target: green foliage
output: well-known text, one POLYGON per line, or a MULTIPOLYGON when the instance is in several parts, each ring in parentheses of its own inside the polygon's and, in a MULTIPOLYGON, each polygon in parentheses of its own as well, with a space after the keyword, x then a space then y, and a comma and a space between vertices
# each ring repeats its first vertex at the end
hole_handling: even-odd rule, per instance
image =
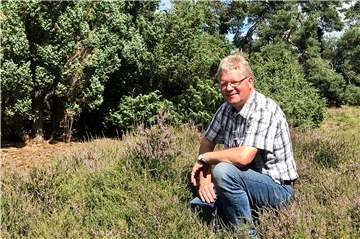
POLYGON ((191 121, 201 125, 207 124, 212 114, 220 103, 220 96, 214 75, 214 70, 217 66, 221 58, 229 52, 230 44, 224 41, 223 37, 215 32, 219 19, 212 12, 212 6, 201 2, 196 3, 186 2, 174 2, 174 9, 168 12, 161 11, 136 19, 136 25, 143 40, 142 45, 137 48, 142 50, 131 60, 123 59, 122 66, 110 78, 104 93, 105 101, 99 114, 108 115, 116 109, 125 96, 137 96, 156 91, 165 99, 172 103, 183 121, 187 122, 191 121))
MULTIPOLYGON (((112 131, 112 127, 104 128, 107 123, 113 123, 126 132, 136 121, 129 116, 122 122, 124 116, 109 117, 115 113, 123 103, 128 109, 131 96, 147 95, 156 91, 164 98, 156 100, 178 114, 176 121, 192 122, 205 127, 221 100, 214 74, 220 60, 230 53, 232 47, 240 48, 258 63, 255 78, 269 78, 258 86, 283 104, 294 126, 318 125, 323 118, 316 94, 311 88, 308 98, 297 90, 303 87, 287 79, 305 78, 330 105, 359 104, 359 25, 358 2, 353 3, 349 9, 344 9, 342 2, 298 2, 276 1, 261 2, 253 1, 244 2, 234 1, 206 2, 174 1, 172 10, 164 11, 158 10, 159 1, 36 1, 23 2, 5 1, 1 6, 2 45, 0 50, 2 85, 1 103, 2 137, 16 136, 25 139, 30 132, 32 137, 46 137, 51 138, 61 135, 67 111, 76 106, 78 116, 74 125, 77 130, 112 131), (293 52, 291 57, 282 62, 275 50, 267 53, 266 59, 275 58, 277 62, 263 68, 261 58, 266 48, 278 48, 278 44, 293 52), (327 31, 342 30, 345 22, 349 27, 339 40, 330 44, 324 37, 327 31), (276 91, 273 85, 265 85, 273 75, 272 68, 276 68, 279 80, 284 90, 276 91), (285 105, 291 95, 283 92, 292 91, 301 98, 296 106, 285 105), (280 76, 280 68, 297 68, 286 73, 295 75, 280 76), (235 34, 233 45, 225 37, 228 32, 235 34), (306 76, 299 75, 299 65, 306 76), (341 10, 345 13, 345 21, 340 16, 341 10), (297 61, 294 67, 290 65, 292 61, 297 61)), ((150 106, 145 111, 156 113, 150 106)))
POLYGON ((58 130, 60 122, 64 117, 64 111, 67 105, 78 105, 81 111, 91 111, 96 109, 102 104, 104 87, 111 73, 115 71, 120 67, 122 59, 133 60, 135 56, 143 51, 143 40, 134 26, 131 12, 135 14, 137 9, 144 14, 149 10, 155 12, 156 2, 148 3, 114 2, 90 2, 86 1, 70 2, 49 2, 35 1, 18 3, 9 1, 2 4, 3 13, 1 18, 3 38, 1 54, 3 59, 1 67, 3 79, 2 85, 5 90, 2 96, 2 103, 5 107, 1 117, 6 121, 5 132, 11 132, 13 128, 32 130, 34 135, 42 137, 44 133, 49 134, 58 130), (49 132, 45 132, 46 128, 50 128, 49 132), (20 84, 24 89, 18 89, 20 84))
POLYGON ((360 86, 356 86, 352 84, 349 84, 346 88, 344 92, 344 96, 343 97, 344 103, 351 105, 360 105, 360 86))
POLYGON ((214 71, 222 58, 229 53, 230 47, 228 43, 224 41, 220 35, 212 32, 217 28, 219 20, 216 14, 213 14, 213 5, 203 2, 199 2, 195 4, 188 2, 175 2, 174 10, 164 15, 159 14, 158 19, 158 24, 163 24, 160 41, 156 46, 154 50, 154 55, 155 63, 152 74, 157 81, 158 88, 166 98, 174 102, 183 118, 187 122, 191 121, 202 125, 206 125, 220 103, 220 96, 214 71))
MULTIPOLYGON (((235 33, 234 44, 239 48, 248 53, 261 52, 264 47, 279 44, 287 44, 286 48, 291 48, 297 53, 296 57, 305 74, 305 79, 311 83, 318 91, 322 97, 326 98, 328 104, 338 106, 344 102, 343 93, 347 81, 340 74, 339 69, 334 69, 333 64, 330 64, 331 59, 336 59, 336 57, 331 57, 327 60, 324 59, 324 54, 328 46, 325 37, 325 32, 340 31, 344 28, 345 23, 340 16, 342 11, 349 13, 350 10, 343 9, 344 5, 340 2, 332 1, 327 2, 305 1, 300 2, 270 1, 265 3, 254 1, 248 2, 231 2, 226 4, 222 13, 229 22, 228 29, 235 33)), ((359 45, 358 43, 349 44, 350 41, 345 41, 345 45, 351 47, 359 45)), ((349 14, 348 18, 354 21, 354 14, 349 14)))
POLYGON ((195 123, 199 124, 204 127, 210 122, 216 109, 220 104, 223 99, 219 91, 218 84, 211 80, 201 80, 199 78, 195 87, 190 86, 185 93, 178 99, 179 103, 178 107, 183 116, 184 121, 191 121, 195 123))
POLYGON ((33 119, 33 114, 31 114, 32 102, 31 95, 31 91, 33 87, 33 83, 31 79, 30 66, 30 62, 24 62, 17 64, 10 60, 3 60, 0 72, 2 78, 1 83, 2 113, 2 134, 9 135, 13 132, 13 133, 21 135, 26 129, 27 121, 33 119), (17 97, 13 96, 15 89, 17 93, 17 97))
POLYGON ((360 99, 359 91, 360 85, 360 72, 359 67, 360 61, 359 57, 360 53, 360 25, 358 24, 349 28, 338 41, 336 45, 336 49, 334 55, 333 62, 336 68, 343 76, 346 82, 345 92, 343 98, 344 103, 352 105, 359 105, 360 99))
POLYGON ((106 118, 107 123, 109 123, 124 132, 130 129, 134 129, 138 125, 142 123, 148 126, 155 125, 160 114, 167 114, 166 122, 174 124, 179 122, 181 119, 179 114, 174 110, 174 106, 172 102, 162 98, 158 91, 150 93, 146 95, 139 95, 135 97, 127 96, 123 97, 120 103, 114 112, 110 112, 106 118))
POLYGON ((283 44, 265 46, 260 53, 257 53, 250 56, 251 65, 253 66, 253 71, 256 79, 255 84, 259 91, 277 101, 281 106, 288 119, 289 124, 296 127, 299 126, 304 128, 318 126, 322 121, 324 117, 325 106, 324 102, 319 96, 315 90, 304 78, 304 74, 297 62, 294 53, 284 44, 283 44))
POLYGON ((343 90, 345 87, 345 82, 343 78, 340 74, 335 72, 334 70, 330 68, 330 64, 321 58, 315 58, 315 57, 308 60, 307 63, 308 67, 307 72, 307 79, 315 88, 319 90, 319 92, 327 101, 328 105, 333 105, 340 106, 342 102, 343 94, 343 90))

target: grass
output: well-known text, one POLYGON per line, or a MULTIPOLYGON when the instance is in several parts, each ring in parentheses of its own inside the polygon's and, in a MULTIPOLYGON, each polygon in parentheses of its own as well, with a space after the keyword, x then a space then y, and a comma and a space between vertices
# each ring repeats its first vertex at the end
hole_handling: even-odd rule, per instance
MULTIPOLYGON (((1 214, 1 238, 16 238, 20 237, 39 238, 223 238, 244 238, 243 232, 233 232, 222 229, 215 229, 202 221, 197 214, 189 210, 188 203, 196 191, 189 185, 188 175, 198 148, 200 133, 190 126, 175 128, 160 125, 151 129, 140 128, 119 140, 102 139, 58 159, 52 167, 32 170, 29 176, 24 178, 15 174, 7 175, 2 179, 1 214)), ((292 130, 293 144, 300 178, 296 186, 295 198, 289 206, 279 211, 269 209, 263 210, 259 216, 258 232, 262 238, 360 238, 360 209, 356 205, 356 201, 360 196, 360 160, 358 156, 360 152, 359 121, 360 108, 346 108, 344 109, 330 109, 328 118, 320 128, 306 131, 292 130)))

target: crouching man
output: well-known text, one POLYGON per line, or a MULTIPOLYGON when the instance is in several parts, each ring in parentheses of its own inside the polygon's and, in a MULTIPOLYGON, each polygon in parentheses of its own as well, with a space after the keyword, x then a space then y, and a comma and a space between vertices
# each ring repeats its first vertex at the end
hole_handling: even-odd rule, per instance
POLYGON ((235 227, 244 223, 252 223, 253 219, 251 209, 264 206, 278 207, 289 200, 294 195, 293 183, 298 178, 287 121, 283 112, 277 103, 258 92, 254 88, 254 78, 251 68, 242 55, 237 54, 228 56, 221 61, 217 73, 219 80, 221 92, 225 100, 215 114, 201 141, 198 158, 191 171, 191 181, 194 186, 199 186, 199 196, 204 203, 212 203, 216 200, 225 222, 235 227), (224 150, 214 151, 216 144, 224 144, 224 150))

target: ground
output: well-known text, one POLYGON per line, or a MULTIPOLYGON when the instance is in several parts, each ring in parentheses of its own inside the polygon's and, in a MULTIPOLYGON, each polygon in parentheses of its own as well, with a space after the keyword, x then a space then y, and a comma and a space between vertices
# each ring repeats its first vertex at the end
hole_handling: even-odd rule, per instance
MULTIPOLYGON (((67 143, 59 142, 54 144, 44 143, 24 145, 20 143, 17 144, 11 143, 0 149, 1 157, 1 162, 0 175, 2 175, 6 172, 14 172, 16 171, 22 174, 27 174, 32 167, 47 165, 62 154, 65 154, 72 150, 76 150, 79 146, 85 143, 75 142, 67 143)), ((321 129, 328 129, 326 130, 336 129, 341 126, 343 128, 358 126, 358 122, 352 122, 358 120, 360 116, 358 107, 345 107, 338 108, 328 108, 328 116, 321 126, 321 129)))
POLYGON ((49 165, 53 160, 63 154, 76 149, 80 145, 85 143, 74 142, 68 143, 59 142, 55 144, 50 144, 46 142, 42 143, 24 145, 20 143, 16 144, 14 143, 5 145, 5 147, 0 149, 1 157, 1 163, 0 174, 15 172, 16 171, 22 174, 27 174, 31 168, 45 165, 49 165))

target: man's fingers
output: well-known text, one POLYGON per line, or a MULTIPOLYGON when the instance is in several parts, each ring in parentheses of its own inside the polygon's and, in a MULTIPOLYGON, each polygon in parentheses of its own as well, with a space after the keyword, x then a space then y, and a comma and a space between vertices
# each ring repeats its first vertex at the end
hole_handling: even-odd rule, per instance
POLYGON ((197 186, 195 176, 195 172, 191 172, 191 182, 193 186, 197 186))
POLYGON ((215 194, 213 188, 213 184, 209 184, 204 186, 199 189, 199 194, 201 198, 204 202, 211 203, 215 201, 215 194))
POLYGON ((191 182, 193 186, 196 186, 197 185, 195 176, 198 172, 203 166, 203 164, 196 162, 192 169, 191 176, 191 182))
POLYGON ((210 199, 209 199, 207 194, 203 192, 200 192, 199 194, 202 200, 203 201, 209 203, 210 203, 210 199))
POLYGON ((206 192, 204 192, 206 196, 208 204, 209 203, 214 202, 214 198, 211 193, 208 187, 205 187, 204 190, 206 192))
POLYGON ((214 187, 214 186, 212 183, 210 187, 210 192, 214 200, 216 199, 216 193, 214 187))
POLYGON ((199 191, 199 195, 202 201, 205 202, 206 201, 204 197, 202 192, 199 191))

